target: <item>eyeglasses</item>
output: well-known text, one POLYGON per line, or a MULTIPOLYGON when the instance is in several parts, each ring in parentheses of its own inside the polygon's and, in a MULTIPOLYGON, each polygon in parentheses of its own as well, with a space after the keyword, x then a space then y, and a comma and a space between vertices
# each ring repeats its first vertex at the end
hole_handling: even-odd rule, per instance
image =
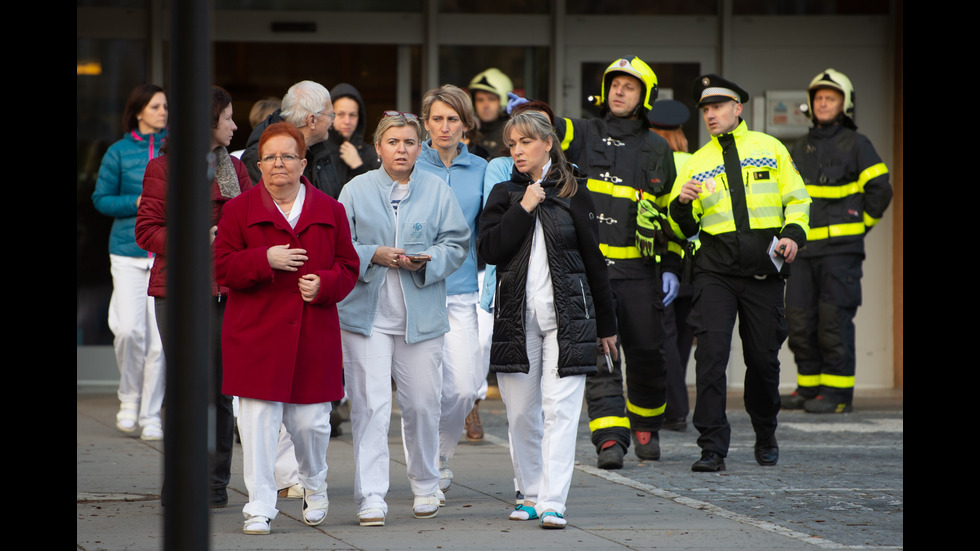
POLYGON ((296 162, 300 160, 299 156, 291 154, 284 154, 280 155, 268 155, 261 158, 259 162, 268 163, 275 163, 277 158, 282 160, 284 164, 287 163, 296 162))
POLYGON ((402 116, 407 120, 418 121, 419 119, 417 116, 411 113, 405 113, 393 110, 384 111, 382 118, 391 116, 393 117, 398 116, 402 116))
POLYGON ((326 116, 330 118, 332 123, 334 121, 336 117, 336 113, 332 112, 326 115, 323 115, 322 111, 314 113, 313 112, 314 117, 321 116, 326 116))

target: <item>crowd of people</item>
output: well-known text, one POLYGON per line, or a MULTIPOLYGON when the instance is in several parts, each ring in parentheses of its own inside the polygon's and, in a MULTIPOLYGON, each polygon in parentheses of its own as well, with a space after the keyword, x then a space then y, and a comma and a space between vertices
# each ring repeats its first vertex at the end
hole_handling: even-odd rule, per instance
MULTIPOLYGON (((389 431, 394 398, 401 411, 401 430, 416 519, 436 517, 454 480, 450 465, 461 437, 483 439, 477 404, 486 397, 488 372, 494 373, 507 413, 516 498, 510 521, 536 520, 542 528, 563 529, 583 399, 599 468, 618 469, 631 446, 640 460, 660 460, 660 430, 686 430, 689 409, 684 371, 694 338, 697 390, 693 418, 702 455, 690 468, 697 473, 723 471, 732 433, 725 412, 726 370, 737 315, 745 362, 745 405, 755 433, 754 457, 761 467, 778 464, 777 416, 781 406, 817 413, 851 412, 855 370, 853 317, 859 304, 863 238, 883 215, 891 199, 888 171, 865 136, 855 133, 853 87, 845 74, 827 68, 808 87, 812 131, 790 151, 773 137, 749 130, 740 115, 749 93, 733 81, 711 73, 697 77, 692 96, 712 140, 691 154, 681 128, 691 113, 681 101, 657 100, 660 82, 651 67, 633 55, 614 60, 602 74, 600 115, 595 119, 557 118, 546 103, 517 96, 510 78, 494 67, 477 74, 465 90, 448 84, 424 93, 420 115, 385 110, 368 144, 366 104, 355 86, 301 81, 281 98, 258 101, 250 116, 253 129, 243 152, 227 152, 236 127, 229 93, 215 85, 211 94, 210 199, 214 268, 212 328, 216 450, 211 466, 210 504, 225 506, 236 420, 231 396, 239 398, 237 417, 249 503, 243 508, 245 534, 270 534, 279 497, 301 497, 303 522, 317 526, 328 516, 327 451, 330 437, 340 434, 339 404, 349 402, 355 459, 354 497, 360 526, 384 526, 388 513, 389 431), (789 396, 779 396, 779 350, 788 336, 799 369, 798 388, 789 396)), ((105 154, 93 202, 114 220, 110 248, 114 289, 109 314, 120 372, 118 430, 148 440, 162 440, 167 238, 167 101, 163 89, 145 84, 134 91, 124 111, 125 136, 105 154)))

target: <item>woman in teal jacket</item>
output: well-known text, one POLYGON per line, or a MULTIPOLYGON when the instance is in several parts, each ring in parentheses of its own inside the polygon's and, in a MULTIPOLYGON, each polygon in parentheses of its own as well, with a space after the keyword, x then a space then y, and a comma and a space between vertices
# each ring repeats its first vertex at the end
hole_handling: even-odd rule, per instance
POLYGON ((113 291, 109 306, 108 323, 114 335, 114 348, 120 375, 118 394, 121 405, 116 417, 116 428, 129 435, 138 435, 145 440, 160 440, 163 436, 160 414, 164 393, 165 370, 162 345, 156 324, 153 301, 146 293, 154 256, 137 246, 134 231, 138 206, 141 200, 144 171, 149 161, 158 156, 166 138, 168 115, 167 99, 161 87, 144 83, 133 91, 124 110, 123 121, 125 131, 124 138, 110 146, 103 159, 92 199, 97 211, 114 218, 110 236, 109 247, 113 291))

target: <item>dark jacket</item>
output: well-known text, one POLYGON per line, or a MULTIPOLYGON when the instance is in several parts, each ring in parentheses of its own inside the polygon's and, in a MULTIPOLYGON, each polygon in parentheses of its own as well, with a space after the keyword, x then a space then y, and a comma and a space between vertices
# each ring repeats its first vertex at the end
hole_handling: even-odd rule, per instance
POLYGON ((491 370, 497 372, 528 372, 525 323, 526 285, 535 220, 541 221, 545 238, 554 294, 559 343, 558 376, 596 374, 597 338, 616 335, 616 323, 605 261, 599 249, 598 230, 592 196, 582 179, 575 195, 569 198, 557 197, 560 189, 555 180, 547 179, 541 183, 547 198, 530 214, 519 204, 531 179, 514 168, 510 182, 498 183, 490 193, 480 221, 479 254, 486 262, 497 266, 497 290, 495 295, 494 326, 491 350, 491 370))
POLYGON ((363 164, 356 169, 352 169, 340 158, 340 146, 346 141, 340 133, 335 130, 331 129, 326 145, 341 186, 347 183, 354 177, 380 167, 381 163, 373 143, 364 142, 367 120, 367 115, 363 100, 358 90, 348 83, 340 83, 330 90, 331 101, 346 97, 353 99, 358 105, 358 121, 354 132, 349 141, 357 149, 363 164))
POLYGON ((795 143, 791 155, 812 200, 809 219, 810 227, 806 248, 799 253, 804 257, 813 257, 837 254, 850 254, 865 255, 864 236, 880 220, 891 201, 893 193, 887 169, 868 138, 840 124, 811 128, 807 137, 795 143))
MULTIPOLYGON (((588 174, 588 185, 595 201, 599 222, 600 242, 603 246, 606 258, 610 260, 609 273, 611 279, 643 279, 657 277, 655 259, 642 257, 635 244, 637 227, 637 198, 641 197, 654 203, 666 213, 667 203, 676 175, 672 152, 664 139, 648 129, 649 124, 645 116, 637 119, 620 118, 608 113, 601 119, 557 119, 556 128, 568 160, 588 174)), ((664 231, 668 238, 666 250, 658 250, 662 270, 679 274, 683 242, 664 231)))
MULTIPOLYGON (((334 198, 338 196, 343 183, 338 176, 326 142, 322 142, 308 147, 306 153, 307 164, 303 175, 307 177, 316 188, 334 198)), ((258 158, 258 144, 262 134, 269 125, 283 121, 281 114, 281 110, 277 109, 255 128, 249 137, 246 148, 242 154, 241 159, 247 169, 252 182, 257 186, 261 178, 261 174, 257 166, 258 158)))

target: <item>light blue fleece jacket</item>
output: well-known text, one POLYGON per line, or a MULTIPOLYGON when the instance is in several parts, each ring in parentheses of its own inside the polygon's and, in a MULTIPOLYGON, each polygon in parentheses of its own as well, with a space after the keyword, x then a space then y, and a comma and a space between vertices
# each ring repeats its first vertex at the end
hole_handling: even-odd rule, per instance
POLYGON ((353 244, 360 260, 359 277, 354 289, 338 306, 341 329, 368 336, 372 335, 381 289, 390 268, 374 264, 370 261, 379 246, 390 246, 404 249, 409 254, 426 254, 432 257, 420 271, 398 270, 405 300, 406 324, 405 341, 410 344, 437 337, 450 331, 446 305, 446 278, 458 269, 469 252, 470 233, 453 192, 442 180, 415 167, 409 181, 409 194, 399 202, 397 218, 391 206, 390 197, 394 183, 383 167, 357 176, 344 186, 338 199, 344 205, 351 230, 353 244))
MULTIPOLYGON (((484 178, 484 186, 483 195, 485 203, 493 187, 498 183, 510 181, 514 162, 511 156, 493 158, 487 167, 484 178)), ((491 307, 495 293, 496 281, 496 270, 494 265, 487 264, 484 275, 483 286, 481 293, 480 306, 486 311, 492 313, 491 307)))
POLYGON ((477 292, 479 288, 477 274, 476 239, 479 233, 479 220, 484 201, 484 173, 488 163, 480 157, 469 153, 465 144, 460 143, 457 155, 448 169, 439 157, 438 151, 431 147, 431 140, 422 143, 422 149, 416 167, 439 177, 449 185, 456 197, 470 231, 470 247, 468 256, 462 266, 447 279, 447 295, 454 295, 477 292))

